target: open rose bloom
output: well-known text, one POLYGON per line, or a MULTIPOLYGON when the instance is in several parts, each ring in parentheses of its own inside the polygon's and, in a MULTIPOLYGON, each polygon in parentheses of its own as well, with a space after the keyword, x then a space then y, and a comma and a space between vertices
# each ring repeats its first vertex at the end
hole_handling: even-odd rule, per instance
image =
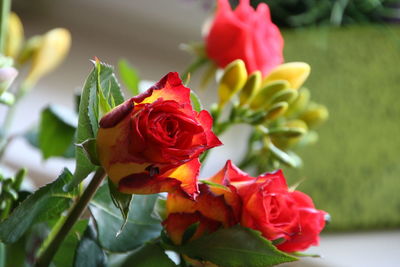
POLYGON ((167 201, 167 209, 168 217, 163 223, 172 241, 176 244, 181 244, 183 236, 188 227, 196 223, 200 224, 191 238, 196 239, 204 234, 213 232, 220 228, 227 228, 239 223, 243 226, 260 231, 264 237, 272 241, 279 241, 278 249, 287 252, 303 251, 312 245, 319 245, 319 235, 325 225, 325 218, 326 212, 316 209, 310 197, 302 192, 289 190, 282 172, 269 173, 256 177, 252 177, 239 169, 229 161, 228 161, 223 169, 208 180, 214 184, 200 184, 200 194, 196 200, 190 200, 179 194, 169 194, 167 201))
POLYGON ((270 240, 280 240, 278 247, 281 250, 288 252, 302 251, 313 245, 318 245, 319 241, 319 234, 323 229, 325 225, 325 217, 327 213, 324 211, 315 209, 312 199, 307 195, 299 191, 290 191, 281 170, 271 173, 267 173, 258 177, 252 177, 241 171, 228 160, 226 168, 226 179, 237 188, 239 194, 243 204, 241 219, 241 225, 261 231, 262 235, 270 240))
POLYGON ((206 52, 207 56, 217 64, 221 68, 223 68, 236 59, 241 59, 245 62, 248 74, 258 70, 265 76, 275 67, 283 62, 283 46, 284 42, 278 27, 271 22, 269 7, 264 3, 260 3, 255 11, 250 5, 249 0, 240 0, 237 8, 233 11, 228 0, 218 0, 216 15, 212 22, 209 30, 205 37, 206 52))
POLYGON ((98 152, 101 163, 112 181, 116 184, 120 191, 125 193, 148 194, 181 190, 190 197, 195 197, 198 192, 197 178, 200 166, 199 155, 206 150, 221 144, 219 140, 212 132, 212 118, 207 111, 196 112, 192 108, 190 101, 190 89, 183 85, 177 73, 169 73, 144 93, 128 100, 108 113, 101 119, 97 139, 98 152))

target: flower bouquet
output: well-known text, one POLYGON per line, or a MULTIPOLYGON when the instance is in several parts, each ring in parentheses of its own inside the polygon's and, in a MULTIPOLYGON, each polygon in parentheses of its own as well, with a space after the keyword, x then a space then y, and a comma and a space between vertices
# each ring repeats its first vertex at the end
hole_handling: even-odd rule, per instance
MULTIPOLYGON (((282 171, 277 169, 282 164, 292 167, 300 167, 301 159, 292 151, 297 147, 314 142, 317 135, 314 129, 328 117, 326 107, 310 101, 310 92, 302 86, 311 71, 306 62, 283 63, 283 40, 278 29, 270 20, 268 6, 261 3, 255 11, 246 0, 242 0, 236 9, 232 10, 227 0, 218 0, 215 18, 208 23, 204 45, 187 45, 199 57, 181 77, 177 72, 170 72, 148 88, 144 88, 135 70, 124 61, 119 64, 119 75, 133 97, 125 99, 113 68, 96 58, 92 61, 93 67, 78 98, 77 114, 51 106, 43 110, 38 128, 24 135, 32 145, 40 149, 44 157, 71 157, 71 146, 76 151, 72 156, 76 161, 75 172, 65 169, 57 179, 32 193, 20 190, 26 172, 24 168, 11 177, 1 176, 0 207, 0 266, 261 266, 269 266, 297 260, 303 250, 319 243, 319 233, 324 229, 327 212, 317 209, 309 196, 288 185, 282 171), (235 124, 247 124, 251 129, 247 150, 239 167, 259 172, 253 176, 240 169, 230 159, 213 177, 199 178, 210 149, 222 145, 219 136, 235 124), (203 81, 203 86, 211 76, 216 76, 218 99, 208 111, 203 109, 200 99, 188 86, 191 74, 203 65, 208 65, 203 81)), ((42 51, 43 41, 31 49, 32 70, 37 62, 45 62, 49 58, 61 58, 44 70, 54 68, 65 54, 67 40, 55 38, 61 42, 42 51)), ((6 130, 2 135, 2 152, 6 149, 10 136, 6 130)), ((12 111, 18 101, 3 101, 12 111)), ((1 93, 9 100, 14 94, 4 89, 1 93)), ((23 49, 8 59, 18 60, 23 49)), ((9 62, 6 68, 19 66, 9 62)), ((15 94, 17 100, 24 95, 15 94)))

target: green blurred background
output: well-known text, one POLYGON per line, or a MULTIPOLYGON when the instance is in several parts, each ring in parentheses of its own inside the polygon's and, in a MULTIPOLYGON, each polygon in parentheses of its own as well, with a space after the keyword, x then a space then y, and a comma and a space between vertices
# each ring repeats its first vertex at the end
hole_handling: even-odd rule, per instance
POLYGON ((320 141, 311 147, 302 148, 298 151, 304 161, 304 166, 301 170, 285 169, 291 183, 305 177, 305 182, 300 185, 299 189, 311 195, 318 208, 328 211, 333 218, 328 230, 361 230, 371 228, 385 229, 400 227, 400 102, 400 26, 368 25, 337 28, 327 27, 287 30, 283 32, 285 40, 285 61, 306 61, 312 66, 312 73, 305 86, 310 89, 313 99, 327 106, 330 112, 330 119, 319 130, 320 141))

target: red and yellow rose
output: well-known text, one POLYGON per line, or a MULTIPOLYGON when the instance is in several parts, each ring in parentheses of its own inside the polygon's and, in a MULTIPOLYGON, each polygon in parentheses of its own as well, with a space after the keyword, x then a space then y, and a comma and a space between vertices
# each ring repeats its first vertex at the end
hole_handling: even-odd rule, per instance
POLYGON ((212 119, 209 113, 204 110, 197 112, 192 109, 190 98, 190 89, 183 85, 178 73, 172 72, 165 76, 157 83, 145 92, 126 101, 108 113, 101 119, 97 139, 98 152, 100 161, 110 178, 118 187, 120 191, 125 193, 148 194, 180 190, 191 197, 195 197, 198 192, 197 178, 200 166, 199 155, 208 149, 222 144, 211 130, 212 126, 212 119))

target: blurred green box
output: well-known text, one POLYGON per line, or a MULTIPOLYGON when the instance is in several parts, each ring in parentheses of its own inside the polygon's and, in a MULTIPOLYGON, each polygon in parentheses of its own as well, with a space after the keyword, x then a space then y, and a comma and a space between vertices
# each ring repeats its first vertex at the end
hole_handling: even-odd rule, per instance
POLYGON ((298 188, 308 193, 314 198, 317 207, 330 212, 332 221, 328 229, 339 230, 383 229, 400 227, 400 26, 354 26, 342 28, 322 28, 285 31, 285 61, 306 61, 312 66, 312 73, 305 86, 311 90, 313 99, 326 105, 330 112, 330 120, 319 129, 320 139, 316 145, 299 151, 304 160, 304 168, 298 171, 286 170, 289 180, 293 182, 301 178, 307 178, 298 188))

